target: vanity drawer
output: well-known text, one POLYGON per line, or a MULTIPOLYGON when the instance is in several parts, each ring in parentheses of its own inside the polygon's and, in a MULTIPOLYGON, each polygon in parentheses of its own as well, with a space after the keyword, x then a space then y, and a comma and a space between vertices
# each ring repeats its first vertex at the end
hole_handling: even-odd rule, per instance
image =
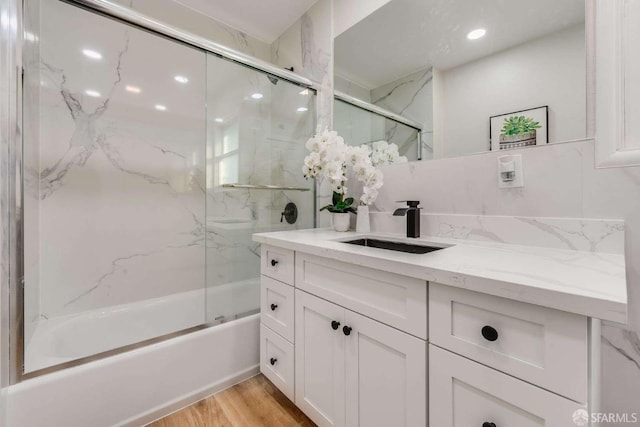
POLYGON ((264 324, 291 342, 294 342, 294 288, 290 286, 266 276, 261 276, 261 319, 264 324))
POLYGON ((295 286, 315 295, 423 339, 427 339, 427 285, 426 281, 334 260, 298 252, 296 255, 295 286))
POLYGON ((587 399, 588 381, 588 360, 587 321, 586 317, 502 298, 437 284, 431 283, 429 291, 430 342, 439 346, 577 401, 585 403, 587 399))
POLYGON ((508 426, 527 427, 564 427, 575 425, 573 419, 574 413, 579 416, 587 407, 527 383, 434 346, 429 345, 429 380, 430 384, 429 401, 429 414, 430 426, 465 427, 486 425, 500 427, 508 426))
POLYGON ((267 245, 261 245, 261 274, 275 279, 293 286, 294 280, 294 251, 267 245))
POLYGON ((263 324, 261 324, 260 335, 260 371, 281 391, 292 401, 294 400, 294 346, 276 333, 263 324))

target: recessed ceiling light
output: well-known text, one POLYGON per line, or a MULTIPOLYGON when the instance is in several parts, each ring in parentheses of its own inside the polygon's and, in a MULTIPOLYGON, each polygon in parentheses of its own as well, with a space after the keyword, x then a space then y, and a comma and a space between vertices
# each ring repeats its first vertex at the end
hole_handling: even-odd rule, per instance
POLYGON ((300 112, 304 112, 308 111, 308 108, 304 107, 301 107, 297 108, 297 111, 300 112))
POLYGON ((156 104, 155 107, 156 110, 162 111, 166 111, 167 109, 167 107, 163 105, 159 104, 156 104))
POLYGON ((486 30, 482 28, 481 28, 470 31, 467 35, 468 40, 475 40, 485 36, 486 32, 486 30))
POLYGON ((126 87, 125 85, 125 90, 132 93, 138 94, 142 91, 141 90, 140 88, 135 86, 127 85, 126 87))
POLYGON ((88 49, 83 49, 82 52, 84 55, 92 59, 96 59, 97 60, 102 59, 102 54, 94 50, 88 49))
POLYGON ((215 120, 215 122, 219 123, 223 123, 224 121, 224 119, 218 117, 218 118, 213 119, 215 120))
POLYGON ((85 89, 85 94, 92 97, 99 97, 101 96, 100 92, 94 90, 88 89, 86 91, 85 89))
POLYGON ((187 77, 179 75, 177 75, 173 78, 178 82, 184 84, 188 83, 189 81, 189 79, 187 77))
POLYGON ((254 93, 250 96, 254 99, 259 99, 263 98, 263 94, 259 93, 254 93))
POLYGON ((309 90, 307 89, 305 89, 301 91, 298 93, 301 95, 309 95, 309 90))

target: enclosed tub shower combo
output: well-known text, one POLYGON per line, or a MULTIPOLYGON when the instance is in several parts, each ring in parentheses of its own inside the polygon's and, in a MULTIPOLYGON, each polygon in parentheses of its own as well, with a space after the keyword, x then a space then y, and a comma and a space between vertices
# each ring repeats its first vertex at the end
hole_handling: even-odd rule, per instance
MULTIPOLYGON (((315 187, 298 173, 304 154, 304 142, 314 131, 316 93, 310 80, 178 30, 108 1, 26 0, 22 13, 22 70, 19 105, 22 136, 14 145, 16 202, 12 209, 16 268, 13 272, 10 411, 9 420, 19 425, 43 425, 37 414, 25 415, 24 408, 35 399, 46 398, 62 414, 72 408, 73 397, 122 377, 117 389, 132 387, 155 372, 166 372, 173 391, 163 394, 160 383, 155 397, 144 397, 146 409, 176 404, 257 372, 260 247, 250 239, 254 232, 314 227, 315 187), (297 209, 296 222, 280 221, 288 203, 297 209), (171 383, 170 375, 179 375, 183 383, 171 383)), ((132 405, 123 399, 109 404, 118 409, 101 421, 106 425, 141 419, 132 405)), ((76 421, 95 424, 88 409, 77 412, 76 421)))

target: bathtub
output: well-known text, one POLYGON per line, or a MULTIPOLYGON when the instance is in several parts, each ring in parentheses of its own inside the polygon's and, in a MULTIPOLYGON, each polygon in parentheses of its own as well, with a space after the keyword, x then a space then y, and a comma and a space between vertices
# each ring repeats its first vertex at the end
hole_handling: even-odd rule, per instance
POLYGON ((13 427, 50 426, 83 426, 142 425, 256 374, 259 367, 259 287, 258 278, 214 287, 206 290, 198 290, 156 299, 47 320, 38 324, 28 345, 24 364, 30 371, 84 357, 202 324, 206 318, 219 324, 214 326, 84 364, 29 379, 10 387, 8 394, 8 425, 13 427))

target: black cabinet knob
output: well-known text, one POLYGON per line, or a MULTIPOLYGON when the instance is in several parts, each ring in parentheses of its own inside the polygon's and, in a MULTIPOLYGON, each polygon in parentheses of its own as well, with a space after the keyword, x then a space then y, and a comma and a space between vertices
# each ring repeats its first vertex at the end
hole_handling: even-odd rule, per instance
POLYGON ((343 332, 346 336, 350 335, 350 334, 352 330, 352 328, 348 326, 344 326, 343 328, 343 332))
POLYGON ((340 322, 338 322, 334 320, 334 321, 331 322, 331 326, 333 330, 337 330, 339 328, 340 324, 340 322))
POLYGON ((272 366, 276 364, 277 360, 277 358, 270 358, 270 363, 272 366))
POLYGON ((484 422, 482 425, 482 427, 496 427, 496 424, 492 422, 484 422))
POLYGON ((272 259, 271 262, 270 261, 272 267, 275 267, 278 263, 278 261, 274 259, 272 259))
POLYGON ((486 340, 491 341, 496 341, 498 338, 498 333, 496 329, 488 325, 483 327, 481 331, 482 335, 486 340))
POLYGON ((276 304, 271 304, 270 307, 272 311, 275 311, 278 307, 278 305, 276 304))

